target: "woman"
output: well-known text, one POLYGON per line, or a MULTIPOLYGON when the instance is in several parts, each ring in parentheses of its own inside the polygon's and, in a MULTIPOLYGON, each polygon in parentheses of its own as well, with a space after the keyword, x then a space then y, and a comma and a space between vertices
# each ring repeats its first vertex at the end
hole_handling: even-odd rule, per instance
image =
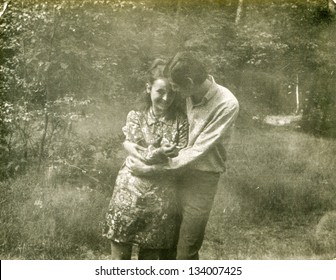
MULTIPOLYGON (((138 259, 160 259, 163 251, 170 248, 174 245, 177 234, 177 209, 175 191, 175 181, 172 175, 163 174, 147 177, 139 177, 132 174, 124 164, 118 174, 114 190, 106 217, 107 225, 105 236, 112 240, 112 259, 131 259, 132 247, 135 243, 140 247, 138 259)), ((145 105, 141 110, 129 112, 123 132, 126 138, 124 145, 129 154, 138 158, 148 164, 164 163, 170 157, 176 156, 181 148, 185 147, 187 143, 188 127, 186 117, 180 108, 182 103, 177 97, 163 73, 165 65, 162 60, 156 60, 151 67, 145 93, 145 105), (143 148, 136 148, 139 144, 143 148)))

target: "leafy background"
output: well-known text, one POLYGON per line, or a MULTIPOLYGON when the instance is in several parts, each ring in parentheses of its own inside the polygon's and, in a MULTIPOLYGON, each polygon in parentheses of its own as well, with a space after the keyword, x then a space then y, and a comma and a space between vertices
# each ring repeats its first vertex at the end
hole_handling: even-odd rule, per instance
POLYGON ((138 101, 144 89, 144 76, 149 64, 157 57, 168 58, 181 50, 189 50, 195 53, 219 83, 229 88, 239 99, 241 110, 229 154, 228 171, 222 179, 207 231, 201 257, 205 259, 245 259, 334 258, 336 245, 335 182, 335 139, 336 134, 335 93, 336 84, 335 73, 336 62, 334 52, 336 48, 334 11, 328 7, 328 1, 308 0, 243 0, 164 1, 160 0, 128 1, 109 0, 93 1, 32 0, 24 1, 1 1, 1 6, 6 8, 0 19, 0 132, 0 172, 1 202, 0 255, 6 259, 94 259, 109 258, 109 243, 101 237, 101 224, 113 187, 114 179, 125 156, 121 146, 123 139, 121 132, 127 113, 138 101), (283 127, 270 127, 262 122, 267 115, 292 115, 296 112, 295 93, 297 85, 299 90, 301 122, 283 127), (239 13, 239 3, 243 4, 239 13))

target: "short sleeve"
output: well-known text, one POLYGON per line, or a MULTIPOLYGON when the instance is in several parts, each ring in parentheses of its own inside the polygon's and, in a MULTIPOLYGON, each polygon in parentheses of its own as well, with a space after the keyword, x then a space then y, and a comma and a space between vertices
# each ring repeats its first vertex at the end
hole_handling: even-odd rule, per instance
POLYGON ((130 111, 127 116, 126 123, 122 130, 126 138, 126 140, 131 142, 138 143, 144 138, 141 130, 140 121, 140 113, 135 111, 130 111))

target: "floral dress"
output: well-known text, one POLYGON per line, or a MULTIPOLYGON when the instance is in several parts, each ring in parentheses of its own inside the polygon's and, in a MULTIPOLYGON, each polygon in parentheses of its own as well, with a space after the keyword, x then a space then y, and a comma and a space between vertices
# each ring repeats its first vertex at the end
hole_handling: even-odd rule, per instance
MULTIPOLYGON (((175 180, 173 176, 165 174, 160 174, 153 176, 134 176, 124 164, 120 170, 117 177, 113 193, 106 216, 106 227, 104 236, 116 242, 136 244, 144 248, 160 249, 169 248, 173 245, 176 236, 177 226, 176 224, 177 212, 175 180)), ((187 145, 188 126, 186 117, 181 114, 174 119, 160 118, 156 118, 151 109, 147 112, 132 111, 128 113, 126 124, 123 128, 123 132, 126 136, 126 140, 136 143, 147 148, 143 155, 147 164, 161 163, 168 159, 157 152, 159 147, 165 143, 175 143, 180 149, 187 145)))

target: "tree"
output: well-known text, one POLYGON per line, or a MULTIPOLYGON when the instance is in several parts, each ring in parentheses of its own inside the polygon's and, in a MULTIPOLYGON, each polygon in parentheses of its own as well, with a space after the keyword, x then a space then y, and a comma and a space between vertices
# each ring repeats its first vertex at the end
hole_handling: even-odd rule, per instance
POLYGON ((235 23, 238 24, 240 20, 242 12, 243 0, 238 0, 238 5, 236 14, 235 23))
POLYGON ((1 11, 0 12, 0 17, 2 17, 2 16, 5 12, 7 8, 8 4, 8 2, 5 2, 3 5, 3 7, 1 11))
POLYGON ((336 12, 336 1, 334 0, 328 0, 328 8, 330 12, 330 13, 335 14, 336 12))

